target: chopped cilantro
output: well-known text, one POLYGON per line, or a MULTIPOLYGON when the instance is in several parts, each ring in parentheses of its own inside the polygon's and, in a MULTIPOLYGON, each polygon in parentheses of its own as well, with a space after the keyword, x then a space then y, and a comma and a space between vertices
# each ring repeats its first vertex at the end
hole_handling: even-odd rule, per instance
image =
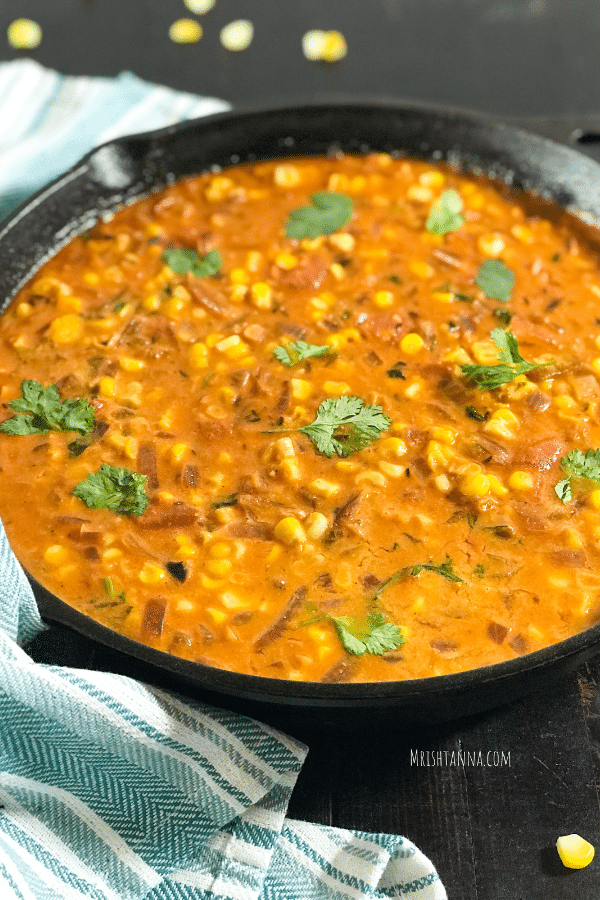
POLYGON ((220 253, 216 250, 211 251, 201 258, 195 250, 188 248, 166 249, 162 255, 163 261, 177 274, 183 275, 191 272, 195 277, 204 278, 214 275, 219 271, 222 265, 222 259, 220 253))
POLYGON ((499 259, 488 259, 482 264, 477 273, 475 281, 487 297, 497 299, 502 302, 506 302, 510 300, 515 280, 514 273, 499 259))
POLYGON ((399 285, 403 283, 402 279, 397 275, 393 274, 389 276, 389 280, 394 283, 399 285))
POLYGON ((301 340, 294 342, 287 342, 273 350, 274 356, 284 365, 288 367, 292 367, 309 358, 335 355, 335 350, 331 347, 327 345, 313 345, 301 340))
POLYGON ((424 564, 409 565, 404 567, 394 574, 380 585, 373 596, 373 601, 377 601, 381 594, 386 588, 407 577, 416 577, 423 571, 432 572, 454 583, 462 583, 463 579, 454 572, 452 560, 448 556, 443 563, 436 565, 431 562, 424 564))
POLYGON ((473 295, 466 294, 453 292, 453 296, 454 300, 456 300, 470 304, 474 303, 477 298, 473 295))
POLYGON ((480 422, 487 421, 490 415, 489 410, 484 413, 479 412, 475 407, 468 405, 465 409, 465 414, 470 418, 480 422))
POLYGON ((492 339, 500 351, 499 357, 500 363, 493 365, 477 365, 469 364, 462 367, 463 374, 477 385, 482 390, 492 390, 511 381, 520 375, 537 368, 552 365, 553 361, 545 363, 530 363, 523 359, 519 353, 517 340, 510 332, 497 328, 491 332, 492 339))
POLYGON ((82 435, 88 434, 94 426, 95 418, 94 409, 85 398, 60 400, 59 392, 56 384, 45 389, 38 381, 24 380, 21 386, 21 397, 8 403, 17 412, 27 414, 15 416, 0 424, 0 431, 13 435, 22 435, 55 431, 60 432, 75 431, 82 435))
POLYGON ((367 653, 375 655, 381 655, 398 647, 404 643, 401 629, 387 619, 383 613, 373 612, 364 619, 353 619, 344 616, 336 617, 328 617, 333 624, 342 643, 347 652, 356 656, 361 656, 367 653))
POLYGON ((319 192, 312 195, 313 206, 301 207, 291 211, 286 228, 286 237, 293 239, 315 238, 323 234, 331 234, 349 222, 353 212, 353 203, 349 197, 335 192, 319 192))
POLYGON ((494 318, 507 328, 514 314, 507 309, 501 308, 496 308, 493 312, 494 318))
POLYGON ((343 396, 336 399, 327 399, 319 405, 316 418, 312 423, 297 430, 309 436, 318 451, 330 458, 334 453, 345 457, 370 445, 378 439, 381 432, 390 427, 392 421, 379 406, 367 406, 361 398, 343 396))
POLYGON ((88 474, 86 480, 77 484, 72 493, 84 502, 88 507, 96 509, 105 508, 112 512, 123 515, 141 515, 145 510, 148 502, 144 487, 146 480, 146 476, 128 469, 102 464, 97 472, 88 474))
POLYGON ((463 209, 463 201, 459 193, 454 189, 449 189, 444 191, 431 207, 426 223, 426 229, 431 233, 442 235, 455 231, 463 225, 465 221, 464 217, 460 214, 463 209))
POLYGON ((388 369, 386 373, 389 378, 405 380, 405 376, 402 371, 406 363, 402 361, 398 361, 389 369, 388 369))
POLYGON ((123 310, 127 304, 123 301, 121 301, 114 306, 113 312, 117 314, 123 310))
POLYGON ((584 453, 578 449, 573 450, 565 457, 561 458, 561 468, 568 473, 566 478, 559 482, 555 487, 556 494, 563 503, 567 503, 573 499, 571 481, 573 477, 600 483, 600 449, 589 449, 584 453))
POLYGON ((223 507, 228 507, 236 505, 238 501, 238 493, 233 493, 229 495, 219 499, 213 501, 212 506, 215 510, 223 507))
POLYGON ((483 577, 485 574, 485 569, 483 565, 484 564, 479 563, 474 567, 473 574, 479 577, 483 577))

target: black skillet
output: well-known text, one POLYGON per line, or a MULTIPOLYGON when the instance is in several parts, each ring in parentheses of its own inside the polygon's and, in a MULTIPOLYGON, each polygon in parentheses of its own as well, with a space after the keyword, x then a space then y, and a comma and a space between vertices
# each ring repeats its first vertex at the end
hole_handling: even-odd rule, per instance
MULTIPOLYGON (((113 210, 182 178, 208 169, 265 158, 336 152, 399 151, 413 156, 447 162, 542 196, 577 214, 584 222, 600 221, 600 165, 579 152, 534 134, 470 113, 394 101, 360 101, 220 114, 153 132, 114 140, 88 154, 75 166, 20 207, 0 227, 0 312, 40 265, 76 235, 113 210)), ((31 579, 43 618, 72 628, 136 661, 141 676, 234 706, 242 705, 251 711, 286 710, 290 714, 332 721, 352 720, 352 709, 373 710, 381 717, 420 722, 442 721, 485 710, 539 689, 600 651, 600 625, 538 652, 489 667, 427 679, 369 684, 330 684, 291 682, 238 674, 183 660, 122 637, 72 609, 31 579)), ((540 129, 553 134, 562 124, 545 121, 540 129)))

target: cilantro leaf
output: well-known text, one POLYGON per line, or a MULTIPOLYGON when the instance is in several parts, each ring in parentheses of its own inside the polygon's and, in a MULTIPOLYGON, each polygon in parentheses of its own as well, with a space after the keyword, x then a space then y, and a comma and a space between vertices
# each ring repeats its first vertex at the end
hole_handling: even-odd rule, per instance
POLYGON ((568 473, 566 478, 559 482, 555 487, 555 491, 560 500, 564 503, 570 502, 573 498, 572 491, 572 477, 600 483, 600 449, 590 449, 583 453, 578 449, 573 450, 565 457, 561 459, 561 468, 568 473))
POLYGON ((16 416, 0 424, 0 431, 14 435, 45 433, 49 431, 74 431, 84 435, 89 434, 94 426, 95 420, 95 411, 85 398, 61 400, 56 384, 45 389, 38 381, 24 380, 21 386, 21 397, 8 403, 16 411, 26 415, 16 416))
POLYGON ((319 405, 316 418, 312 423, 297 430, 309 436, 318 451, 329 457, 335 454, 345 457, 370 445, 378 439, 381 432, 390 427, 392 421, 379 406, 366 406, 362 398, 343 396, 336 399, 327 399, 319 405))
POLYGON ((499 259, 488 259, 482 264, 477 273, 475 281, 487 297, 497 299, 502 302, 506 302, 510 300, 515 280, 514 273, 499 259))
POLYGON ((509 332, 496 327, 491 333, 492 339, 500 351, 498 364, 490 365, 478 365, 470 364, 462 366, 462 371, 465 376, 476 383, 477 387, 483 390, 492 390, 536 368, 553 365, 553 361, 545 363, 531 363, 527 361, 520 355, 516 338, 509 332))
POLYGON ((319 192, 310 196, 314 206, 301 207, 291 211, 286 228, 286 237, 293 239, 315 238, 323 234, 331 234, 349 222, 353 212, 353 203, 349 197, 335 192, 319 192))
POLYGON ((409 565, 404 567, 392 575, 378 587, 372 598, 375 603, 378 600, 382 592, 388 587, 407 577, 417 577, 422 571, 426 571, 434 573, 454 583, 462 583, 463 579, 454 572, 452 560, 447 556, 445 561, 438 565, 431 563, 409 565))
POLYGON ((459 193, 454 189, 448 189, 442 193, 438 199, 432 204, 426 223, 426 229, 431 233, 442 235, 455 231, 463 225, 465 221, 464 217, 460 214, 463 209, 463 201, 459 193))
POLYGON ((274 356, 284 365, 288 367, 293 367, 308 358, 335 355, 335 350, 331 347, 327 345, 313 345, 301 340, 294 342, 287 342, 273 350, 274 356))
POLYGON ((163 261, 177 274, 183 275, 191 272, 195 277, 204 278, 214 275, 219 271, 222 265, 222 259, 220 253, 216 250, 211 251, 201 258, 195 250, 188 248, 166 249, 162 255, 163 261))
POLYGON ((144 488, 146 476, 128 469, 102 464, 97 472, 88 474, 86 480, 77 484, 72 493, 84 502, 88 507, 96 509, 105 508, 114 513, 125 515, 141 515, 145 511, 148 500, 144 488))
POLYGON ((386 652, 395 649, 404 643, 401 629, 388 620, 383 613, 372 613, 362 620, 355 620, 344 616, 328 618, 334 625, 341 641, 347 652, 360 657, 366 653, 381 655, 386 652))
POLYGON ((508 309, 496 308, 493 312, 493 316, 503 325, 507 327, 510 323, 513 315, 508 309))

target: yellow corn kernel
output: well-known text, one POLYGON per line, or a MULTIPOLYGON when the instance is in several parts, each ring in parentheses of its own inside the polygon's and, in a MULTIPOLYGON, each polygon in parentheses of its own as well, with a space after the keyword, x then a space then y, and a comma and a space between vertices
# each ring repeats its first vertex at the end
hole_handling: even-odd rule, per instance
POLYGON ((181 442, 173 445, 170 449, 170 456, 172 461, 176 463, 180 462, 188 451, 189 447, 188 443, 181 442))
POLYGON ((328 240, 331 245, 342 252, 349 253, 354 249, 355 243, 355 238, 351 234, 344 232, 336 233, 329 235, 328 240))
POLYGON ((16 311, 17 317, 21 319, 24 319, 30 316, 33 311, 32 306, 26 302, 22 302, 17 305, 16 311))
POLYGON ((45 562, 49 565, 54 566, 58 566, 64 563, 68 560, 69 556, 68 550, 61 545, 50 545, 44 553, 43 557, 45 562))
POLYGON ((78 297, 71 295, 60 294, 57 301, 56 306, 57 311, 63 313, 77 313, 81 311, 82 306, 82 302, 78 297))
POLYGON ((440 469, 446 468, 449 461, 453 458, 454 454, 448 445, 431 440, 428 444, 426 452, 428 465, 432 472, 436 472, 440 469))
POLYGON ((292 378, 290 381, 291 393, 293 398, 297 400, 304 400, 308 398, 312 392, 312 387, 311 383, 303 379, 292 378))
POLYGON ((471 351, 477 362, 486 365, 497 363, 499 352, 497 347, 490 341, 480 341, 472 343, 471 351))
POLYGON ((383 487, 387 483, 384 475, 380 472, 373 470, 365 470, 357 475, 355 480, 357 484, 361 484, 364 482, 369 482, 377 486, 383 487))
POLYGON ((393 478, 398 478, 406 474, 406 467, 391 463, 382 459, 378 464, 380 470, 386 475, 393 478))
POLYGON ((197 549, 192 543, 187 543, 180 546, 174 555, 176 559, 180 560, 184 560, 193 558, 197 554, 197 549))
POLYGON ((320 539, 325 533, 328 530, 329 524, 327 517, 323 514, 318 512, 313 512, 306 518, 306 532, 309 538, 316 540, 320 539))
POLYGON ((208 350, 205 344, 200 342, 197 342, 192 345, 190 349, 190 362, 194 368, 201 369, 207 368, 208 364, 208 350))
POLYGON ((393 305, 395 300, 394 294, 391 291, 381 290, 375 293, 373 297, 373 301, 378 307, 383 308, 387 308, 393 305))
POLYGON ((204 344, 209 348, 214 348, 224 337, 224 335, 217 333, 211 333, 206 336, 204 344))
POLYGON ((115 396, 115 382, 113 378, 107 377, 102 377, 99 382, 99 395, 105 398, 110 398, 115 396))
POLYGON ((367 183, 365 177, 361 175, 351 177, 349 184, 349 190, 357 191, 358 192, 363 191, 366 187, 367 183))
POLYGON ((562 863, 565 867, 575 869, 580 869, 585 867, 590 864, 594 857, 595 849, 593 845, 575 833, 558 837, 556 844, 558 853, 562 863))
POLYGON ((291 438, 287 437, 279 438, 275 443, 275 446, 278 458, 282 460, 289 457, 296 457, 296 452, 294 444, 291 438))
POLYGON ((439 302, 446 304, 452 303, 454 300, 454 293, 447 291, 436 291, 432 293, 432 298, 439 302))
POLYGON ((434 478, 434 483, 437 489, 442 492, 445 493, 450 490, 451 484, 449 478, 445 475, 441 474, 434 478))
POLYGON ((456 440, 457 434, 453 429, 440 426, 435 426, 430 429, 431 437, 435 440, 452 446, 456 440))
POLYGON ((159 584, 165 577, 165 570, 154 564, 149 562, 145 562, 138 575, 139 580, 146 584, 159 584))
POLYGON ((329 268, 329 270, 334 277, 339 281, 345 278, 345 269, 341 264, 337 263, 332 263, 329 268))
POLYGON ((350 393, 351 389, 349 385, 345 382, 326 381, 323 385, 323 390, 328 394, 334 396, 341 396, 350 393))
POLYGON ((117 559, 123 555, 121 549, 111 547, 103 552, 101 555, 103 562, 109 563, 117 559))
POLYGON ((529 491, 533 489, 534 485, 534 478, 529 472, 523 471, 514 471, 509 477, 508 482, 510 489, 522 491, 529 491))
POLYGON ((161 490, 163 491, 158 491, 156 495, 159 500, 165 503, 172 503, 176 499, 174 494, 165 490, 161 490))
POLYGON ((156 312, 160 308, 161 302, 159 296, 156 294, 150 294, 145 296, 142 302, 143 309, 148 312, 156 312))
POLYGON ((264 282, 256 282, 250 287, 251 301, 254 306, 260 309, 270 309, 272 305, 272 294, 271 287, 264 282))
POLYGON ((223 353, 231 359, 238 359, 243 356, 248 352, 248 345, 237 335, 232 335, 218 342, 214 348, 223 353))
MULTIPOLYGON (((328 309, 328 305, 322 300, 318 297, 313 297, 310 302, 312 307, 316 310, 325 311, 328 309)), ((318 322, 323 317, 319 314, 313 317, 314 321, 318 322)))
POLYGON ((413 260, 408 263, 408 268, 411 274, 419 278, 426 279, 431 278, 435 273, 434 268, 423 260, 413 260))
POLYGON ((433 191, 427 186, 414 184, 416 185, 410 185, 407 191, 407 199, 427 203, 432 201, 434 197, 433 191))
POLYGON ((343 472, 355 472, 359 470, 360 466, 357 462, 349 460, 341 460, 335 463, 335 467, 339 470, 343 472))
POLYGON ((404 394, 407 398, 412 399, 418 395, 421 391, 423 387, 423 382, 419 380, 415 380, 408 385, 405 389, 404 394))
POLYGON ((208 560, 206 563, 206 569, 210 574, 219 578, 225 578, 232 572, 233 566, 230 560, 226 559, 213 559, 208 560))
POLYGON ((215 608, 209 607, 206 611, 212 619, 216 624, 222 624, 227 620, 228 616, 224 611, 215 608))
POLYGON ((443 357, 443 361, 454 363, 461 366, 471 363, 473 361, 464 348, 461 347, 449 352, 443 357))
POLYGON ((319 58, 326 62, 335 62, 345 57, 347 52, 347 45, 343 34, 335 30, 325 32, 321 46, 319 58))
POLYGON ((436 170, 429 170, 420 174, 418 180, 420 184, 430 187, 440 187, 445 183, 445 178, 443 174, 436 170))
POLYGON ((206 574, 202 573, 200 575, 200 580, 201 586, 209 590, 219 590, 226 585, 226 580, 222 579, 216 579, 208 577, 206 574))
POLYGON ((594 509, 600 509, 600 489, 595 489, 590 492, 587 498, 589 505, 594 509))
POLYGON ((227 544, 223 542, 216 542, 209 547, 209 555, 214 559, 225 559, 231 555, 231 547, 227 544))
POLYGON ((483 430, 492 434, 510 439, 514 437, 514 428, 519 425, 519 420, 511 411, 506 408, 502 408, 493 412, 488 422, 483 425, 483 430))
POLYGON ((185 310, 188 301, 174 294, 163 303, 163 312, 170 318, 175 319, 179 318, 181 313, 185 310))
POLYGON ((516 224, 510 229, 513 236, 523 243, 527 244, 532 243, 534 238, 532 230, 528 227, 522 224, 516 224))
POLYGON ((481 498, 487 496, 490 491, 490 481, 488 477, 482 473, 479 474, 468 476, 461 481, 461 491, 467 496, 477 498, 481 498))
POLYGON ((123 447, 123 453, 128 459, 133 460, 137 458, 138 446, 138 440, 132 437, 128 437, 124 440, 123 447))
POLYGON ((296 256, 288 252, 282 251, 275 256, 275 262, 278 267, 288 271, 291 270, 297 266, 299 261, 296 256))
POLYGON ((406 454, 407 450, 407 445, 403 439, 396 437, 388 437, 380 442, 379 447, 382 454, 387 457, 393 456, 396 457, 400 457, 406 454))
POLYGON ((76 314, 67 314, 56 318, 51 322, 49 332, 51 340, 59 344, 67 344, 77 342, 81 336, 83 331, 83 327, 81 319, 76 314))
POLYGON ((195 43, 202 37, 203 31, 202 26, 195 20, 187 18, 180 18, 172 23, 169 29, 169 37, 174 43, 182 44, 195 43))
POLYGON ((280 520, 275 526, 273 531, 275 538, 286 544, 291 545, 297 543, 303 544, 307 539, 304 529, 298 520, 295 517, 289 516, 280 520))
POLYGON ((317 478, 308 484, 308 489, 313 493, 326 499, 328 499, 336 495, 340 489, 340 485, 322 478, 317 478))
POLYGON ((582 549, 584 545, 584 542, 581 536, 577 531, 570 529, 566 529, 564 533, 565 540, 567 545, 570 549, 582 549))
POLYGON ((598 357, 593 360, 591 364, 592 366, 596 371, 600 373, 600 357, 598 357))
POLYGON ((565 394, 566 395, 560 395, 554 398, 554 404, 562 411, 568 412, 569 411, 574 411, 578 405, 576 400, 570 396, 565 394))
POLYGON ((243 268, 238 267, 232 269, 229 274, 229 277, 232 283, 236 285, 247 285, 249 281, 249 274, 247 270, 243 268))
POLYGON ((276 166, 274 172, 274 182, 278 187, 291 188, 298 186, 301 182, 301 173, 295 165, 286 163, 281 163, 276 166))
POLYGON ((230 194, 234 188, 234 183, 230 178, 220 175, 216 175, 211 181, 205 191, 205 195, 209 202, 220 202, 226 199, 230 194))
POLYGON ((408 333, 400 340, 400 349, 405 353, 412 355, 418 353, 424 346, 423 338, 418 333, 408 333))
POLYGON ((290 482, 296 484, 301 481, 301 472, 297 460, 289 457, 284 459, 280 462, 279 467, 285 479, 290 482))
POLYGON ((490 493, 494 496, 500 498, 506 497, 509 492, 496 475, 490 473, 487 476, 489 480, 490 484, 490 493))
POLYGON ((256 251, 249 251, 246 258, 246 268, 251 272, 257 272, 260 268, 262 264, 263 260, 262 252, 256 251))
POLYGON ((494 234, 482 235, 478 240, 478 248, 483 255, 492 258, 498 258, 502 253, 505 248, 505 243, 501 235, 497 233, 492 233, 494 234))
POLYGON ((175 611, 179 613, 190 613, 195 611, 196 607, 194 603, 186 599, 182 599, 176 602, 175 611))
POLYGON ((128 357, 120 357, 119 361, 120 367, 126 371, 133 372, 142 370, 145 367, 145 363, 141 360, 136 359, 128 357))

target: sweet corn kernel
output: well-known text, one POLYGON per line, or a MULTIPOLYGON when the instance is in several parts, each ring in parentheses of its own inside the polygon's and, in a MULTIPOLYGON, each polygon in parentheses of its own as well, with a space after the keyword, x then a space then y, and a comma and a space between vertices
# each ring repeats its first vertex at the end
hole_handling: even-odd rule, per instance
POLYGON ((170 449, 170 456, 172 461, 176 463, 180 462, 188 451, 189 447, 188 443, 181 442, 173 445, 170 449))
POLYGON ((404 394, 407 398, 412 399, 418 395, 421 391, 423 387, 423 381, 415 380, 406 387, 404 391, 404 394))
POLYGON ((423 338, 418 333, 408 333, 400 340, 400 348, 402 352, 413 355, 419 352, 424 346, 423 338))
POLYGON ((487 474, 490 484, 490 493, 494 496, 500 498, 506 497, 510 491, 505 487, 497 476, 493 474, 487 474))
POLYGON ((360 469, 360 465, 356 462, 349 460, 341 460, 335 463, 335 467, 339 470, 345 472, 355 472, 360 469))
POLYGON ((107 377, 102 377, 99 382, 99 393, 101 397, 110 398, 115 396, 115 382, 113 378, 107 377))
POLYGON ((272 292, 270 286, 263 282, 256 282, 250 287, 251 298, 253 305, 260 309, 270 309, 272 305, 272 292))
POLYGON ((43 557, 45 562, 49 565, 54 566, 58 566, 64 563, 68 560, 69 556, 68 550, 61 545, 50 545, 44 553, 43 557))
POLYGON ((345 278, 345 269, 341 264, 337 263, 332 263, 329 268, 329 270, 336 280, 340 281, 345 278))
POLYGON ((388 437, 381 441, 379 445, 379 448, 382 454, 387 457, 391 456, 400 457, 406 454, 407 450, 407 445, 403 439, 396 437, 388 437))
POLYGON ((448 462, 453 458, 454 454, 448 445, 431 440, 428 444, 426 452, 427 461, 428 465, 432 472, 436 472, 440 469, 447 468, 448 462))
POLYGON ((454 350, 449 352, 443 357, 443 361, 454 363, 461 366, 471 363, 473 361, 464 348, 457 348, 454 350))
POLYGON ((159 296, 156 294, 150 294, 143 298, 142 305, 146 312, 156 312, 160 308, 161 302, 159 296))
POLYGON ((253 39, 254 29, 252 22, 246 19, 238 19, 229 23, 220 30, 220 42, 225 49, 234 52, 240 52, 248 48, 253 39))
POLYGON ((206 562, 206 569, 210 574, 219 578, 225 578, 230 574, 233 568, 231 561, 225 558, 221 559, 212 558, 206 562))
POLYGON ((432 298, 441 303, 448 304, 452 303, 454 300, 454 294, 449 291, 436 291, 432 293, 432 298))
POLYGON ((189 600, 185 599, 180 599, 182 600, 177 601, 175 607, 175 611, 179 613, 189 613, 193 612, 196 608, 195 604, 189 600))
POLYGON ((344 232, 336 233, 329 235, 328 240, 331 245, 345 253, 349 253, 354 249, 355 243, 355 238, 351 234, 344 232))
POLYGON ((316 478, 307 485, 310 492, 322 497, 328 499, 336 495, 340 489, 340 485, 322 478, 316 478))
POLYGON ((138 442, 135 438, 131 437, 127 437, 124 442, 123 446, 123 450, 124 454, 128 459, 133 460, 137 458, 138 446, 138 442))
POLYGON ((325 533, 328 530, 329 524, 327 517, 323 514, 318 512, 312 512, 307 518, 305 523, 307 536, 313 540, 319 540, 325 533))
POLYGON ((226 199, 231 193, 234 188, 234 183, 230 178, 220 175, 216 175, 211 181, 205 191, 205 195, 209 202, 220 202, 226 199))
POLYGON ((202 26, 197 21, 187 18, 181 18, 172 23, 169 29, 169 37, 174 43, 184 44, 193 43, 199 41, 202 36, 203 32, 202 26))
POLYGON ((159 584, 165 577, 165 570, 154 564, 149 562, 145 562, 138 575, 139 580, 146 584, 159 584))
POLYGON ((367 470, 358 474, 355 480, 357 484, 361 484, 364 482, 369 482, 377 486, 383 487, 387 483, 384 475, 380 472, 373 470, 367 470))
POLYGON ((238 359, 245 355, 248 351, 248 345, 237 335, 232 335, 218 342, 214 348, 223 353, 231 359, 238 359))
POLYGON ((399 478, 406 474, 406 467, 388 462, 389 461, 381 460, 378 464, 380 470, 386 475, 393 478, 399 478))
POLYGON ((435 271, 431 265, 422 260, 413 260, 408 263, 408 270, 415 276, 419 278, 426 279, 430 278, 434 275, 435 271))
POLYGON ((566 529, 564 533, 565 539, 567 546, 571 549, 582 549, 584 545, 584 542, 581 536, 576 530, 566 529))
POLYGON ((42 38, 42 30, 40 25, 36 21, 26 18, 19 18, 12 21, 7 28, 7 36, 8 42, 14 49, 29 50, 34 49, 39 46, 42 38))
POLYGON ((428 203, 432 201, 434 197, 434 193, 427 185, 410 185, 407 191, 407 199, 422 202, 428 203))
POLYGON ((534 485, 534 478, 529 472, 523 471, 514 471, 509 477, 508 482, 510 489, 522 491, 529 491, 533 489, 534 485))
POLYGON ((249 281, 249 273, 243 268, 238 267, 232 269, 229 274, 229 278, 233 284, 242 285, 247 285, 249 281))
POLYGON ((210 545, 209 550, 209 554, 212 558, 221 560, 226 558, 231 555, 231 547, 227 544, 223 542, 217 542, 210 545))
POLYGON ((121 550, 117 548, 109 548, 101 554, 102 562, 109 563, 119 558, 123 555, 121 550))
POLYGON ((194 368, 203 369, 208 366, 208 349, 204 343, 199 342, 193 344, 190 349, 190 362, 194 368))
POLYGON ((578 405, 576 400, 572 397, 568 395, 564 394, 565 395, 560 395, 554 398, 554 404, 557 406, 559 410, 568 412, 576 409, 578 405))
POLYGON ((326 381, 323 385, 323 390, 328 394, 334 396, 340 396, 348 394, 351 392, 350 385, 345 382, 326 381))
POLYGON ((511 227, 511 232, 513 236, 523 243, 529 244, 533 242, 534 238, 533 233, 530 228, 522 224, 516 224, 511 227))
POLYGON ((82 302, 77 296, 60 294, 56 304, 57 311, 63 313, 77 313, 81 311, 82 306, 82 302))
POLYGON ((67 344, 76 342, 81 336, 83 332, 83 327, 81 319, 76 314, 68 314, 55 318, 50 325, 49 332, 51 340, 59 344, 67 344))
POLYGON ((142 370, 145 367, 145 363, 141 360, 136 359, 128 357, 120 357, 119 361, 120 367, 126 371, 133 372, 142 370))
POLYGON ((287 457, 280 462, 279 467, 285 479, 291 483, 296 484, 300 482, 302 477, 298 463, 296 459, 287 457))
POLYGON ((420 184, 430 187, 441 187, 445 181, 445 177, 441 172, 434 170, 430 170, 420 174, 418 180, 420 184))
POLYGON ((391 291, 381 290, 375 293, 373 297, 373 301, 378 307, 383 308, 387 308, 393 305, 395 300, 394 295, 391 291))
POLYGON ((468 476, 461 482, 461 491, 467 496, 478 498, 486 497, 490 490, 490 479, 485 475, 479 472, 479 474, 468 476))
POLYGON ((505 242, 500 234, 494 233, 495 234, 483 235, 478 240, 478 248, 483 255, 492 258, 498 258, 502 253, 505 248, 505 242))
POLYGON ((180 546, 174 555, 176 559, 180 560, 184 560, 193 558, 197 554, 197 549, 194 545, 190 543, 191 544, 184 544, 180 546))
POLYGON ((312 387, 311 383, 305 380, 292 378, 290 381, 291 393, 293 398, 297 400, 305 400, 312 394, 312 387))
POLYGON ((273 531, 275 538, 286 544, 291 545, 297 543, 301 544, 307 541, 307 537, 303 527, 295 517, 290 516, 282 519, 276 524, 273 531))
POLYGON ((594 857, 595 853, 595 849, 593 845, 575 833, 558 837, 556 844, 558 853, 562 863, 565 867, 575 869, 580 869, 585 867, 590 864, 594 857))
POLYGON ((287 252, 279 252, 275 258, 275 262, 278 267, 288 271, 291 270, 297 266, 299 261, 295 255, 287 252))
POLYGON ((286 163, 283 163, 276 166, 274 172, 274 182, 278 187, 289 188, 297 187, 301 182, 301 173, 295 165, 286 163))
POLYGON ((435 477, 433 482, 438 490, 444 493, 449 492, 451 485, 450 481, 447 476, 442 474, 435 477))
POLYGON ((226 585, 226 580, 222 579, 216 579, 208 577, 206 574, 202 573, 200 575, 200 580, 201 586, 209 590, 219 590, 226 585))
POLYGON ((326 31, 321 48, 320 59, 326 62, 335 62, 345 57, 347 53, 347 46, 345 38, 341 32, 334 30, 326 31))
POLYGON ((600 509, 600 489, 595 489, 590 492, 587 498, 588 504, 594 509, 600 509))
POLYGON ((207 613, 212 619, 216 624, 222 624, 227 620, 228 616, 224 611, 210 607, 206 611, 207 613))
POLYGON ((456 440, 457 434, 453 429, 440 426, 435 426, 430 429, 431 437, 435 440, 452 446, 456 440))

